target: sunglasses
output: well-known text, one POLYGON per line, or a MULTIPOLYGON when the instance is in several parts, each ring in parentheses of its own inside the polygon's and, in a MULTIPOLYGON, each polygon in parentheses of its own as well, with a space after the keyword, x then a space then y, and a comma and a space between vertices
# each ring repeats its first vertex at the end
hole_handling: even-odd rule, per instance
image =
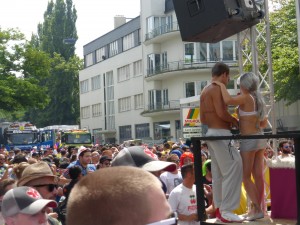
POLYGON ((148 224, 146 225, 177 225, 178 223, 178 217, 176 212, 173 212, 168 219, 163 220, 156 222, 148 224))
POLYGON ((283 148, 287 149, 288 148, 292 148, 292 146, 283 146, 283 148))
POLYGON ((47 186, 48 187, 48 191, 51 192, 53 192, 55 188, 56 190, 58 187, 58 185, 54 184, 44 184, 42 185, 36 185, 33 187, 46 187, 47 186))
POLYGON ((171 162, 178 163, 181 161, 179 160, 171 160, 171 162))

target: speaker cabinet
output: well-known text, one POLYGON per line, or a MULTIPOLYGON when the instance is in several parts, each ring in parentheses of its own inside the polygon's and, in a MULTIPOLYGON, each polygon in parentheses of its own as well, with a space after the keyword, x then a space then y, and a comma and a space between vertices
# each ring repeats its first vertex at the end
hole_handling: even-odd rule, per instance
POLYGON ((195 42, 214 43, 218 42, 258 23, 265 14, 261 11, 260 11, 253 0, 173 0, 174 7, 178 22, 182 39, 184 41, 195 42))

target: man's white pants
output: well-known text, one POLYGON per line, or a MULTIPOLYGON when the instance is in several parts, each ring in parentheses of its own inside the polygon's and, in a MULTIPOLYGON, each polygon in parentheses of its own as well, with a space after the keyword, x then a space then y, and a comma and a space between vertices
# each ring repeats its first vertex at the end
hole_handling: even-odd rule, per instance
MULTIPOLYGON (((209 140, 211 141, 206 141, 208 145, 211 156, 211 162, 213 185, 213 196, 215 207, 220 209, 220 211, 231 211, 236 209, 239 205, 240 201, 241 187, 243 171, 242 164, 242 160, 240 154, 236 148, 231 144, 231 140, 219 140, 213 141, 209 140)), ((233 136, 229 130, 221 129, 208 129, 206 136, 233 136)))

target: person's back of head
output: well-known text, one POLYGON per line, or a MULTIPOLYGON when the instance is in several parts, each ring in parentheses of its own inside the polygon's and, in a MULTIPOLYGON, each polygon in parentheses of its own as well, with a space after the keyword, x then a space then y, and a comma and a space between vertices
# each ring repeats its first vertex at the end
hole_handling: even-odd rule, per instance
MULTIPOLYGON (((75 185, 69 197, 67 208, 68 213, 67 220, 67 224, 78 225, 87 225, 102 224, 117 225, 121 224, 132 225, 144 225, 152 222, 153 214, 156 215, 162 211, 166 212, 166 205, 162 203, 165 197, 161 189, 161 185, 158 179, 150 173, 139 168, 127 166, 117 166, 99 170, 84 177, 75 185), (155 207, 150 203, 157 195, 160 203, 155 207), (81 216, 83 215, 90 215, 88 216, 81 216)), ((167 210, 170 210, 169 205, 167 210)))
POLYGON ((194 164, 192 163, 190 163, 188 164, 184 165, 181 167, 181 171, 182 177, 184 180, 187 174, 188 173, 194 170, 194 164))
POLYGON ((82 170, 80 169, 82 168, 76 165, 70 168, 69 169, 69 175, 72 180, 78 179, 81 174, 82 170))
POLYGON ((219 62, 215 64, 212 69, 212 76, 216 76, 218 77, 222 75, 224 73, 229 74, 230 69, 229 69, 228 65, 224 64, 226 63, 219 62))

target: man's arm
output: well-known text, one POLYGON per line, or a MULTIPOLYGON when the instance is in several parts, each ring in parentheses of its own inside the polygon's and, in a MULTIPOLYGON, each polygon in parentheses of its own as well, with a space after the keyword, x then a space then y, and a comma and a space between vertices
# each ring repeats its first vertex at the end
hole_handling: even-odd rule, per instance
POLYGON ((217 114, 222 120, 228 122, 233 124, 231 125, 238 127, 238 123, 237 119, 231 116, 227 110, 227 107, 224 102, 222 96, 221 89, 216 87, 214 92, 212 92, 212 96, 213 104, 217 114))

